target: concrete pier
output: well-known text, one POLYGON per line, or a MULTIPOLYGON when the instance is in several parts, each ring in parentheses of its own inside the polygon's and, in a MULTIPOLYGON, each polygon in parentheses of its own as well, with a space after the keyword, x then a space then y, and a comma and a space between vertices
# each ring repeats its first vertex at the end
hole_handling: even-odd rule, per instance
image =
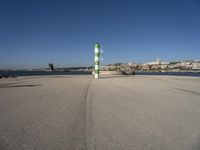
POLYGON ((76 150, 82 149, 83 150, 120 150, 124 149, 129 150, 162 150, 200 150, 200 78, 190 77, 162 76, 105 76, 97 80, 90 76, 72 76, 51 76, 23 77, 8 79, 0 79, 0 149, 5 150, 9 149, 19 150, 31 150, 35 149, 50 150, 56 149, 63 150, 69 149, 76 150))

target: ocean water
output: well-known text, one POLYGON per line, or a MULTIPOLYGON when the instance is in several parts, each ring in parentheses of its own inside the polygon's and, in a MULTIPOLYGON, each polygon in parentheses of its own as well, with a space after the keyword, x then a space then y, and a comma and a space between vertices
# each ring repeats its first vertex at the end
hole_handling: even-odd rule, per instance
MULTIPOLYGON (((89 71, 88 72, 84 71, 77 71, 63 72, 59 72, 43 71, 0 71, 0 76, 3 75, 7 75, 8 73, 13 76, 33 76, 50 75, 90 75, 93 73, 89 71)), ((162 75, 179 76, 187 76, 200 77, 200 72, 196 73, 192 72, 136 72, 136 75, 162 75)))
POLYGON ((84 75, 91 74, 91 72, 81 71, 74 71, 64 72, 44 71, 0 71, 0 75, 5 75, 10 74, 12 76, 17 76, 15 77, 20 76, 34 76, 49 75, 84 75))

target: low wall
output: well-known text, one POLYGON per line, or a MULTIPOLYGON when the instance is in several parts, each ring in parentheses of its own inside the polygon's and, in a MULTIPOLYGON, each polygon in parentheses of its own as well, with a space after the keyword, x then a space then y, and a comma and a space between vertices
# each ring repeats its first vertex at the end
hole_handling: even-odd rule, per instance
MULTIPOLYGON (((126 75, 121 71, 100 71, 100 75, 126 75)), ((94 76, 94 71, 92 73, 94 76)))

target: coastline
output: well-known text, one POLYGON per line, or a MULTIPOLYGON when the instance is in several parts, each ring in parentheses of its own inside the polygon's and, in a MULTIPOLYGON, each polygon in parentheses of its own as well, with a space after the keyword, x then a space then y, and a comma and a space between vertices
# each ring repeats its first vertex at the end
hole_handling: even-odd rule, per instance
MULTIPOLYGON (((59 72, 43 71, 0 71, 0 76, 4 76, 2 75, 9 77, 10 74, 10 77, 14 77, 27 76, 39 76, 56 75, 92 75, 92 71, 77 71, 63 72, 59 72)), ((189 71, 179 72, 168 72, 152 71, 135 71, 135 75, 158 75, 177 76, 189 76, 200 77, 200 72, 193 72, 189 71)))

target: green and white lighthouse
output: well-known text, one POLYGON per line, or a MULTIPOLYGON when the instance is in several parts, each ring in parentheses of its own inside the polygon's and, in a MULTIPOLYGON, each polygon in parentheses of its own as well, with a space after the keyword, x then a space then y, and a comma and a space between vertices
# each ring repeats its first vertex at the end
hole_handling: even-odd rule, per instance
POLYGON ((100 45, 101 44, 97 43, 95 45, 95 77, 96 79, 99 78, 100 74, 100 53, 101 53, 100 49, 100 45))

